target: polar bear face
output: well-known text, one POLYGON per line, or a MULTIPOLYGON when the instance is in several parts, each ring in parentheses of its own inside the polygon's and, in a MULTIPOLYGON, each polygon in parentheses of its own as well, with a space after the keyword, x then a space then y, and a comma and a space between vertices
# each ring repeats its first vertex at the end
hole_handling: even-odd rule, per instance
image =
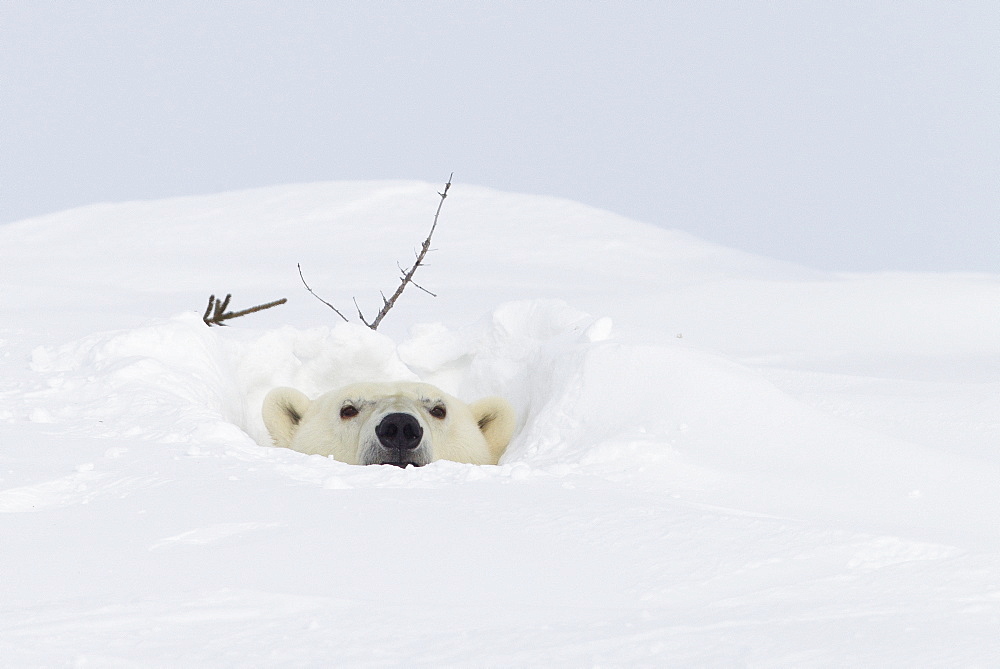
POLYGON ((468 405, 429 384, 407 382, 354 384, 325 394, 313 401, 292 388, 278 388, 271 391, 264 400, 262 412, 266 427, 276 445, 305 453, 326 455, 350 464, 390 464, 403 467, 408 465, 421 466, 439 458, 473 464, 496 464, 509 443, 516 422, 513 408, 502 398, 487 398, 468 405))

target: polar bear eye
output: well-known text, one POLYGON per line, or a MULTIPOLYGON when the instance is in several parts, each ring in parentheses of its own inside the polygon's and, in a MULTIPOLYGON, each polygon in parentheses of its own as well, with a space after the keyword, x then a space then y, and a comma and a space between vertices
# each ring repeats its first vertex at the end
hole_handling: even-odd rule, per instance
POLYGON ((443 419, 446 415, 446 409, 443 405, 438 405, 433 408, 429 411, 430 415, 438 419, 443 419))
POLYGON ((341 408, 340 413, 340 417, 343 419, 347 419, 352 418, 358 415, 359 413, 358 409, 352 405, 346 405, 341 408))

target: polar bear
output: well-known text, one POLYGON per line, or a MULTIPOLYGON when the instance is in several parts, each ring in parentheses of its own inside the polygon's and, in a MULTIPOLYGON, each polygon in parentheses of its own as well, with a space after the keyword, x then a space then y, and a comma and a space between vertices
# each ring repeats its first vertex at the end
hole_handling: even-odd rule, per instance
POLYGON ((404 467, 408 465, 422 466, 434 460, 443 459, 472 464, 497 464, 512 436, 516 422, 514 410, 507 401, 498 397, 485 398, 468 405, 429 384, 412 382, 354 384, 325 394, 313 400, 293 388, 275 388, 265 397, 262 412, 265 425, 276 445, 309 454, 321 454, 349 464, 388 464, 404 467))

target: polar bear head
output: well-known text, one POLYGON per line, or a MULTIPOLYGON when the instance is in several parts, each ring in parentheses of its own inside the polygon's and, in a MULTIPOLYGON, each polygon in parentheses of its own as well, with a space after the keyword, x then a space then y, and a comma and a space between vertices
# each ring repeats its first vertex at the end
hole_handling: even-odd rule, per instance
POLYGON ((265 398, 262 409, 264 423, 276 445, 305 453, 326 455, 350 464, 390 464, 404 467, 408 465, 421 466, 438 459, 474 464, 496 464, 508 445, 516 423, 514 411, 506 401, 497 397, 482 399, 469 406, 429 384, 408 382, 354 384, 325 394, 313 401, 293 388, 275 388, 265 398))

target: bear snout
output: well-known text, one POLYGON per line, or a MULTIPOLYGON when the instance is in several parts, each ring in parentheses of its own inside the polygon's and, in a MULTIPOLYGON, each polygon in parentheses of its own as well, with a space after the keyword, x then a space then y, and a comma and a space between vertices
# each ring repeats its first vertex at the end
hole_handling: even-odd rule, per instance
POLYGON ((393 413, 385 416, 379 423, 375 429, 375 433, 381 445, 385 448, 403 451, 416 449, 420 445, 423 434, 423 429, 415 417, 407 413, 393 413))

